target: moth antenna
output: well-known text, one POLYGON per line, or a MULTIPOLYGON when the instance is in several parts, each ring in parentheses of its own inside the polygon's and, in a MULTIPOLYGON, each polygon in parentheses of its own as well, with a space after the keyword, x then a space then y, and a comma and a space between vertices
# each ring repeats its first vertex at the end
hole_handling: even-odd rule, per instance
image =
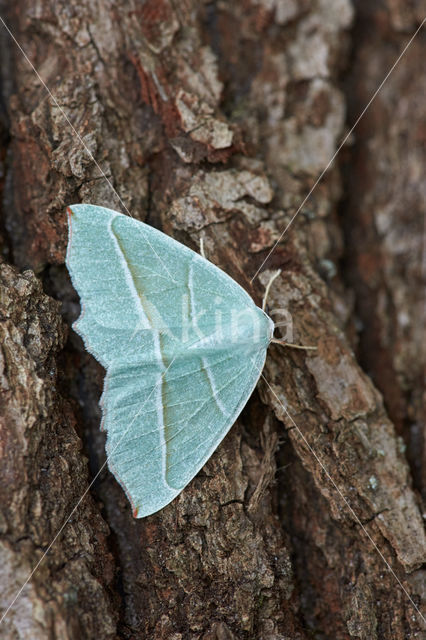
POLYGON ((279 269, 272 275, 266 287, 265 292, 262 303, 262 310, 265 311, 267 300, 268 295, 272 284, 277 277, 281 274, 281 269, 279 269))
POLYGON ((279 344, 282 346, 287 347, 304 350, 317 350, 318 346, 310 346, 298 345, 291 343, 289 343, 285 341, 280 339, 272 338, 271 343, 279 344))

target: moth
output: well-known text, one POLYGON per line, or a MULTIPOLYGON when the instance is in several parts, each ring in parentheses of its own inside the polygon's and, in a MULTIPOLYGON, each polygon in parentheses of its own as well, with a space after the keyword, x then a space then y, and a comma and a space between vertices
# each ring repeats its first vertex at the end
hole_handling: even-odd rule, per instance
POLYGON ((249 398, 262 372, 268 346, 273 341, 274 323, 264 310, 256 306, 245 290, 223 271, 195 252, 153 227, 110 209, 89 204, 79 204, 68 207, 69 235, 66 262, 73 284, 81 298, 82 312, 73 327, 83 339, 87 349, 107 370, 101 399, 108 465, 128 496, 135 517, 147 516, 161 509, 176 497, 206 462, 232 426, 249 398))

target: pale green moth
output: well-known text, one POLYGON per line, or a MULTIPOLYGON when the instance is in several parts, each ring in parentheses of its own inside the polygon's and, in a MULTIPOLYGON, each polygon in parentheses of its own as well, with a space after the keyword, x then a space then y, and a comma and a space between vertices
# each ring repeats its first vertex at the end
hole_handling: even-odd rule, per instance
POLYGON ((103 426, 107 432, 107 454, 109 467, 125 491, 132 505, 135 518, 155 513, 175 498, 203 466, 232 426, 251 394, 263 369, 267 348, 273 337, 274 323, 233 279, 206 259, 158 230, 113 210, 88 204, 69 206, 69 239, 66 262, 73 283, 81 298, 82 312, 74 327, 83 339, 86 347, 107 370, 102 397, 103 426))

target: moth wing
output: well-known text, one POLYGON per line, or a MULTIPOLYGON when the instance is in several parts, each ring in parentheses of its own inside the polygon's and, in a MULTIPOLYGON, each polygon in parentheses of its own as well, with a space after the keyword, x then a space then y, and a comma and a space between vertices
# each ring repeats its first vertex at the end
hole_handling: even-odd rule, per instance
POLYGON ((214 332, 217 319, 228 327, 235 321, 234 310, 243 313, 240 324, 243 328, 247 311, 251 319, 258 314, 263 327, 266 318, 243 289, 225 273, 197 254, 154 228, 112 210, 92 205, 73 205, 69 210, 69 237, 67 264, 73 283, 81 298, 82 312, 74 327, 84 340, 86 347, 107 370, 102 399, 104 428, 108 431, 107 447, 109 467, 121 483, 140 517, 155 512, 170 502, 195 475, 216 448, 234 422, 254 388, 263 367, 268 339, 266 327, 263 345, 230 343, 226 350, 214 348, 204 357, 188 350, 187 346, 214 332))
POLYGON ((102 401, 104 412, 104 425, 108 433, 107 452, 110 467, 125 490, 133 506, 135 517, 144 517, 162 508, 175 498, 197 473, 212 454, 235 421, 253 391, 264 365, 266 348, 248 355, 237 349, 233 352, 218 352, 208 358, 199 357, 176 359, 165 373, 153 364, 148 368, 112 368, 107 376, 102 401))
POLYGON ((232 309, 256 309, 254 302, 241 286, 220 269, 191 250, 153 227, 112 210, 88 204, 69 206, 69 238, 66 262, 74 285, 80 296, 83 311, 73 327, 84 339, 86 347, 106 368, 118 359, 126 358, 128 363, 139 361, 140 350, 154 354, 157 350, 155 337, 162 333, 165 348, 172 350, 176 343, 196 337, 196 329, 208 333, 219 315, 223 323, 231 322, 232 309), (197 315, 191 307, 195 296, 198 309, 197 315), (137 350, 134 344, 137 336, 137 350))

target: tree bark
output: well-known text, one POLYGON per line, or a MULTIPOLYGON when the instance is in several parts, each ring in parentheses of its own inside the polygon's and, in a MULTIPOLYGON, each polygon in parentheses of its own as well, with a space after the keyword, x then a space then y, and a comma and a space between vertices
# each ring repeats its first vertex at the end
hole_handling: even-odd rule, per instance
POLYGON ((4 28, 0 26, 4 107, 1 120, 2 216, 1 230, 0 491, 0 606, 5 612, 33 568, 37 568, 1 623, 3 638, 113 638, 189 640, 361 639, 421 637, 425 627, 416 609, 424 598, 426 546, 419 499, 426 486, 422 424, 421 234, 424 78, 419 72, 426 46, 421 32, 285 235, 280 237, 351 126, 422 19, 419 9, 397 0, 358 2, 356 14, 349 0, 207 2, 160 0, 74 3, 18 0, 1 8, 13 33, 49 89, 50 95, 4 28), (175 501, 156 515, 135 521, 124 493, 107 470, 98 403, 104 372, 68 326, 79 314, 79 303, 64 266, 67 204, 89 202, 129 212, 198 251, 203 238, 206 256, 240 283, 259 305, 271 275, 280 267, 267 304, 277 321, 283 308, 291 314, 294 342, 319 347, 314 353, 270 346, 263 377, 243 413, 205 467, 175 501))

